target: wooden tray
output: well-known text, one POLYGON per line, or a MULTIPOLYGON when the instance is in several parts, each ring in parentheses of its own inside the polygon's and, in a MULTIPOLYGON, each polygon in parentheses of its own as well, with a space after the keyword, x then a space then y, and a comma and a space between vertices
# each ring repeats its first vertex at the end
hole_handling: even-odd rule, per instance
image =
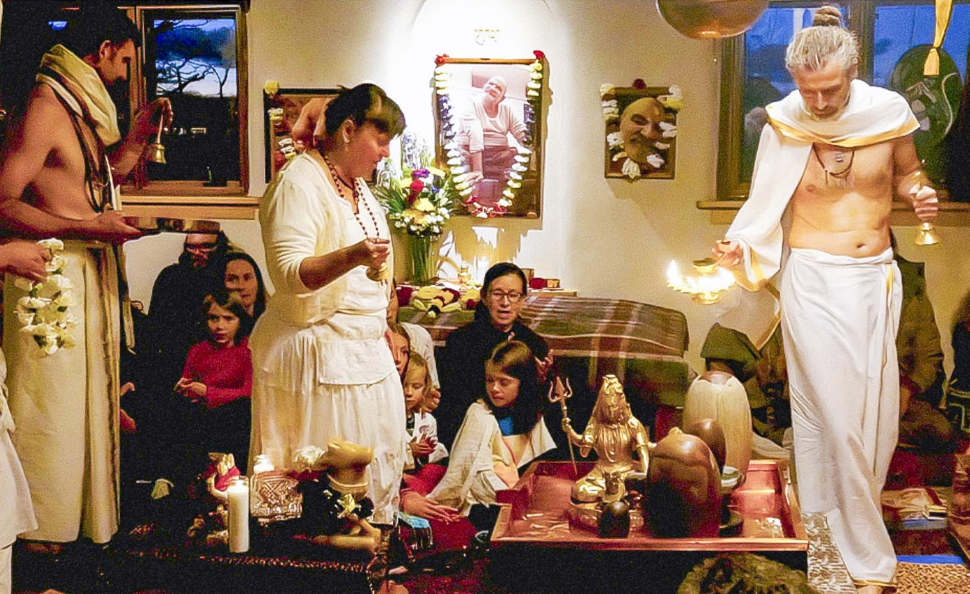
POLYGON ((125 223, 146 232, 153 233, 169 232, 180 233, 200 233, 211 234, 220 232, 220 224, 216 221, 197 219, 188 219, 164 217, 149 217, 127 216, 123 218, 125 223))
MULTIPOLYGON (((658 587, 676 586, 692 566, 704 558, 720 552, 751 552, 765 555, 800 570, 807 570, 808 539, 794 491, 775 461, 755 460, 750 463, 745 484, 733 493, 731 507, 741 515, 743 522, 739 536, 711 538, 669 539, 654 537, 646 530, 633 533, 627 538, 604 539, 588 529, 570 524, 567 515, 570 488, 575 478, 570 462, 537 462, 526 471, 514 488, 497 494, 502 505, 491 539, 493 557, 492 566, 497 581, 527 589, 539 587, 554 591, 597 591, 601 585, 604 591, 624 586, 626 581, 652 583, 658 587), (596 584, 589 582, 596 575, 596 584)), ((579 472, 582 476, 592 468, 592 462, 579 463, 579 472)))

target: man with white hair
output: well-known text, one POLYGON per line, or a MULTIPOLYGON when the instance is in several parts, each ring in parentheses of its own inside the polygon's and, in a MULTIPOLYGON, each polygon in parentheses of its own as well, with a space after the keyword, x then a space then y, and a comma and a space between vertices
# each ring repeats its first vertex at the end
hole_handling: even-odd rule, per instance
MULTIPOLYGON (((889 223, 894 193, 910 202, 920 220, 932 220, 938 212, 937 192, 923 184, 912 135, 919 125, 903 97, 857 80, 858 49, 856 37, 841 27, 841 15, 837 8, 825 7, 817 12, 814 25, 799 32, 787 48, 786 63, 798 90, 767 107, 769 122, 762 133, 749 196, 726 235, 712 250, 748 290, 762 289, 781 268, 781 312, 771 311, 781 323, 789 376, 797 478, 803 511, 824 513, 850 574, 861 592, 880 592, 893 585, 896 565, 894 550, 882 520, 879 498, 898 435, 899 383, 895 342, 901 299, 900 273, 891 256, 889 223)), ((743 328, 734 315, 734 326, 756 341, 767 329, 743 328)))

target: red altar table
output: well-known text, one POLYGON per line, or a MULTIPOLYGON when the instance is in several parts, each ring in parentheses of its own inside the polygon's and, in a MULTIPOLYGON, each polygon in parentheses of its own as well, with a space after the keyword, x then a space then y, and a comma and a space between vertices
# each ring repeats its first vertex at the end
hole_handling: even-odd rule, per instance
MULTIPOLYGON (((653 537, 647 529, 632 533, 626 538, 599 538, 595 532, 570 523, 567 512, 570 488, 576 477, 569 462, 539 462, 531 466, 514 488, 499 495, 503 505, 492 536, 492 571, 494 580, 513 590, 534 591, 608 591, 633 584, 652 585, 656 588, 642 591, 674 591, 687 572, 702 559, 721 552, 748 552, 761 554, 796 569, 807 570, 809 542, 794 492, 785 474, 774 461, 756 460, 749 466, 745 483, 732 494, 731 508, 738 512, 743 520, 739 535, 729 537, 669 539, 653 537)), ((579 463, 580 477, 592 468, 592 463, 579 463)))

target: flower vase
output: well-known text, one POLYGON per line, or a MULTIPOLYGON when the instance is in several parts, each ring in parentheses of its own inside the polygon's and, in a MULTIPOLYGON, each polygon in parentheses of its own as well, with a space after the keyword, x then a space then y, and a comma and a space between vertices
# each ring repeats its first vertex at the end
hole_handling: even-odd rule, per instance
POLYGON ((412 235, 408 237, 410 254, 409 269, 411 282, 417 285, 428 285, 433 283, 437 273, 438 261, 437 244, 438 236, 418 236, 412 235))

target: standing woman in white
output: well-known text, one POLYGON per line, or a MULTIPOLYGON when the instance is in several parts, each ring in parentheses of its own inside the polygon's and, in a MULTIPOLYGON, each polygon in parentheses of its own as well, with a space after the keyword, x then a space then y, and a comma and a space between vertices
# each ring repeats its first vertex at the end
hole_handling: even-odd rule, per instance
POLYGON ((374 449, 367 492, 374 502, 373 523, 392 524, 398 504, 406 445, 404 400, 400 381, 384 337, 392 267, 390 237, 383 211, 363 181, 388 154, 389 141, 404 130, 405 119, 397 104, 375 85, 363 84, 343 92, 326 106, 324 135, 314 139, 314 148, 294 159, 267 190, 260 208, 260 220, 269 274, 277 290, 250 337, 254 369, 251 457, 265 453, 278 468, 291 466, 295 450, 311 444, 325 449, 328 441, 337 437, 374 449))

